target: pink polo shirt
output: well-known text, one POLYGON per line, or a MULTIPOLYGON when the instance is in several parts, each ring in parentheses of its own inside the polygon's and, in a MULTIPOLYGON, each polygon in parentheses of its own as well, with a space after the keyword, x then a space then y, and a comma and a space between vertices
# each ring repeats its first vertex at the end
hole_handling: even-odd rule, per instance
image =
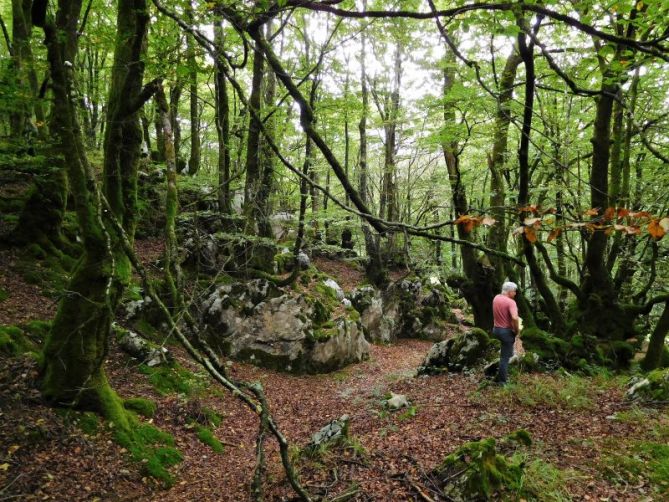
POLYGON ((503 328, 513 328, 512 318, 518 316, 518 312, 516 302, 505 295, 499 294, 495 296, 493 303, 493 307, 494 327, 503 328))

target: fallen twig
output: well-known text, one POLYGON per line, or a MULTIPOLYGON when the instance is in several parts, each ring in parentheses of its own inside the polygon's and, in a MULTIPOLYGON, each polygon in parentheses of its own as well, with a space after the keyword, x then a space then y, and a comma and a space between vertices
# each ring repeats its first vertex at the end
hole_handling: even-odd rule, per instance
POLYGON ((405 479, 410 485, 418 494, 425 502, 435 502, 433 498, 428 495, 422 488, 407 475, 406 474, 405 479))

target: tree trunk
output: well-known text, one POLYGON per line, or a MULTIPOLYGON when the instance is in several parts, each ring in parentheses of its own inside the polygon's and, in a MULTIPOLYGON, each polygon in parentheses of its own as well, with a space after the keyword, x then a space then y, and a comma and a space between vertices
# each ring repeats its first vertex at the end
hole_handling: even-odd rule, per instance
MULTIPOLYGON (((101 411, 119 427, 129 429, 129 423, 119 398, 110 387, 104 372, 103 363, 107 354, 111 322, 117 302, 131 274, 130 264, 117 241, 111 226, 104 223, 106 213, 93 171, 84 153, 83 139, 76 117, 76 107, 72 97, 72 74, 64 61, 73 61, 77 48, 77 31, 81 0, 60 0, 55 22, 48 21, 43 25, 54 94, 54 126, 67 166, 84 249, 84 254, 67 289, 71 292, 63 297, 44 349, 43 391, 46 398, 56 403, 101 411)), ((137 164, 142 136, 137 111, 144 66, 140 58, 144 45, 149 18, 144 0, 120 0, 118 7, 118 31, 111 79, 104 169, 105 193, 114 216, 123 223, 131 236, 134 228, 137 164)))
POLYGON ((260 211, 257 205, 257 196, 260 190, 262 177, 260 167, 260 126, 255 117, 260 117, 262 98, 262 87, 264 76, 264 59, 261 51, 256 49, 253 57, 252 82, 251 93, 249 97, 249 106, 255 113, 249 113, 249 122, 246 153, 246 177, 244 191, 244 206, 243 211, 245 218, 245 233, 252 235, 257 235, 258 221, 260 211))
MULTIPOLYGON (((534 101, 535 78, 534 59, 534 45, 527 42, 525 33, 521 32, 518 36, 518 43, 519 51, 525 66, 525 93, 523 121, 520 144, 518 153, 519 163, 519 184, 518 205, 522 208, 527 206, 529 201, 529 185, 530 181, 529 158, 529 149, 534 101)), ((522 237, 523 243, 523 252, 534 282, 544 301, 546 313, 551 323, 552 330, 557 334, 565 334, 565 323, 560 309, 541 267, 538 264, 532 243, 525 232, 522 237)), ((526 211, 520 211, 520 221, 522 224, 528 214, 526 211)), ((525 24, 525 20, 519 19, 519 23, 525 24)))
POLYGON ((232 214, 232 208, 230 188, 231 160, 230 149, 231 143, 230 136, 229 105, 226 80, 224 72, 221 66, 226 64, 223 59, 224 45, 223 29, 221 19, 215 21, 214 31, 217 55, 215 62, 216 118, 217 133, 219 142, 218 161, 218 195, 219 211, 223 214, 228 215, 232 214))
MULTIPOLYGON (((522 60, 515 45, 506 61, 499 85, 499 97, 497 103, 497 112, 495 120, 492 152, 487 160, 491 176, 491 186, 489 203, 491 210, 491 214, 497 222, 490 228, 488 235, 488 246, 499 251, 506 251, 508 235, 506 223, 506 179, 508 175, 506 164, 508 132, 511 116, 510 106, 513 95, 513 88, 518 67, 522 60)), ((506 271, 507 263, 499 258, 491 255, 490 260, 495 269, 497 283, 501 284, 507 275, 506 271)))
POLYGON ((170 113, 170 120, 172 128, 175 153, 177 161, 177 170, 178 172, 182 171, 185 167, 184 163, 181 159, 180 155, 181 137, 181 130, 178 119, 178 113, 179 103, 184 83, 179 77, 171 88, 170 91, 169 107, 170 113))
MULTIPOLYGON (((368 182, 367 159, 367 120, 369 105, 369 94, 367 82, 365 58, 366 54, 366 35, 363 30, 362 35, 360 58, 361 63, 361 83, 362 105, 361 116, 359 124, 360 145, 359 150, 359 189, 360 199, 365 206, 368 204, 368 182)), ((366 266, 366 275, 369 281, 378 287, 385 287, 388 282, 387 273, 382 261, 379 247, 379 238, 373 234, 372 230, 367 223, 362 221, 362 231, 364 236, 366 252, 368 259, 366 266)), ((363 0, 363 5, 366 9, 366 0, 363 0)))
POLYGON ((164 157, 166 161, 166 180, 167 184, 166 197, 165 249, 164 280, 171 297, 171 305, 179 309, 182 305, 181 291, 183 286, 179 261, 176 232, 176 218, 178 209, 176 159, 167 101, 161 84, 156 89, 155 100, 164 133, 164 157))
MULTIPOLYGON (((465 278, 458 285, 467 301, 471 306, 474 316, 475 325, 480 328, 489 331, 493 329, 493 322, 492 301, 496 293, 494 271, 486 256, 477 257, 476 251, 472 248, 467 246, 461 246, 460 251, 465 278)), ((442 148, 449 178, 453 208, 456 215, 466 215, 469 211, 465 187, 462 181, 458 155, 458 144, 456 140, 443 139, 442 148)), ((455 109, 453 101, 448 97, 454 83, 455 73, 455 56, 450 50, 446 58, 449 63, 443 71, 444 123, 455 123, 455 109)), ((458 238, 467 241, 474 241, 474 236, 462 225, 457 225, 458 238)))
MULTIPOLYGON (((270 218, 271 214, 270 195, 274 189, 274 185, 275 157, 274 153, 265 137, 261 137, 260 146, 260 166, 261 176, 260 185, 257 198, 258 214, 258 232, 261 237, 274 238, 274 234, 270 222, 270 218)), ((273 138, 276 131, 275 107, 276 91, 276 77, 273 72, 268 72, 265 79, 264 107, 271 115, 264 123, 266 132, 273 138)), ((266 25, 266 37, 269 39, 271 35, 273 23, 270 19, 266 25)))
MULTIPOLYGON (((400 217, 399 210, 399 197, 396 180, 397 172, 396 160, 397 146, 397 123, 399 114, 402 67, 401 63, 402 51, 401 42, 397 41, 394 59, 393 87, 390 95, 390 99, 386 101, 386 108, 383 112, 385 141, 384 148, 384 165, 380 198, 379 217, 388 221, 399 221, 400 217)), ((392 233, 387 236, 382 254, 387 262, 398 264, 403 261, 401 257, 402 251, 399 245, 397 234, 392 233)))
MULTIPOLYGON (((196 54, 195 47, 195 43, 191 36, 187 34, 187 57, 190 98, 190 148, 190 157, 188 163, 188 174, 194 175, 199 171, 201 156, 201 145, 199 133, 198 87, 196 54)), ((190 24, 194 25, 192 5, 192 1, 189 1, 186 8, 186 17, 190 24)))
POLYGON ((665 339, 666 335, 669 330, 669 303, 665 303, 662 314, 655 327, 650 339, 648 348, 645 356, 641 364, 642 368, 646 371, 650 371, 659 367, 662 360, 663 355, 666 350, 665 339))

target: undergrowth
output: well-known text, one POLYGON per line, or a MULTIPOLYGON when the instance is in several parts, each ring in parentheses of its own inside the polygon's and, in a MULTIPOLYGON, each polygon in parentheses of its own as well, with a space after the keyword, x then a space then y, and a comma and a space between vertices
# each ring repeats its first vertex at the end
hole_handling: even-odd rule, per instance
POLYGON ((648 484, 653 494, 665 501, 669 495, 669 425, 657 423, 651 427, 649 439, 621 441, 617 439, 608 441, 599 466, 604 475, 614 483, 626 485, 631 484, 648 484))
POLYGON ((515 382, 488 392, 477 391, 471 398, 476 402, 492 402, 497 403, 513 401, 523 406, 531 408, 544 407, 554 409, 583 410, 590 410, 595 408, 597 395, 609 393, 616 389, 620 389, 624 384, 624 378, 614 377, 608 375, 600 374, 590 377, 577 375, 556 373, 551 375, 542 374, 538 375, 525 375, 517 378, 515 382))

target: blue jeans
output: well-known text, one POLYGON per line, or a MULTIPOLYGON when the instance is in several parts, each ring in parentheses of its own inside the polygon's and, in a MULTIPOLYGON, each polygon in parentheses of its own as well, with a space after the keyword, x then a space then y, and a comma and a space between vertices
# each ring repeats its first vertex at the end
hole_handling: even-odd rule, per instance
POLYGON ((507 382, 509 361, 513 353, 513 348, 515 340, 515 332, 510 328, 501 328, 495 327, 493 330, 493 334, 501 343, 501 347, 500 360, 497 381, 503 384, 507 382))

